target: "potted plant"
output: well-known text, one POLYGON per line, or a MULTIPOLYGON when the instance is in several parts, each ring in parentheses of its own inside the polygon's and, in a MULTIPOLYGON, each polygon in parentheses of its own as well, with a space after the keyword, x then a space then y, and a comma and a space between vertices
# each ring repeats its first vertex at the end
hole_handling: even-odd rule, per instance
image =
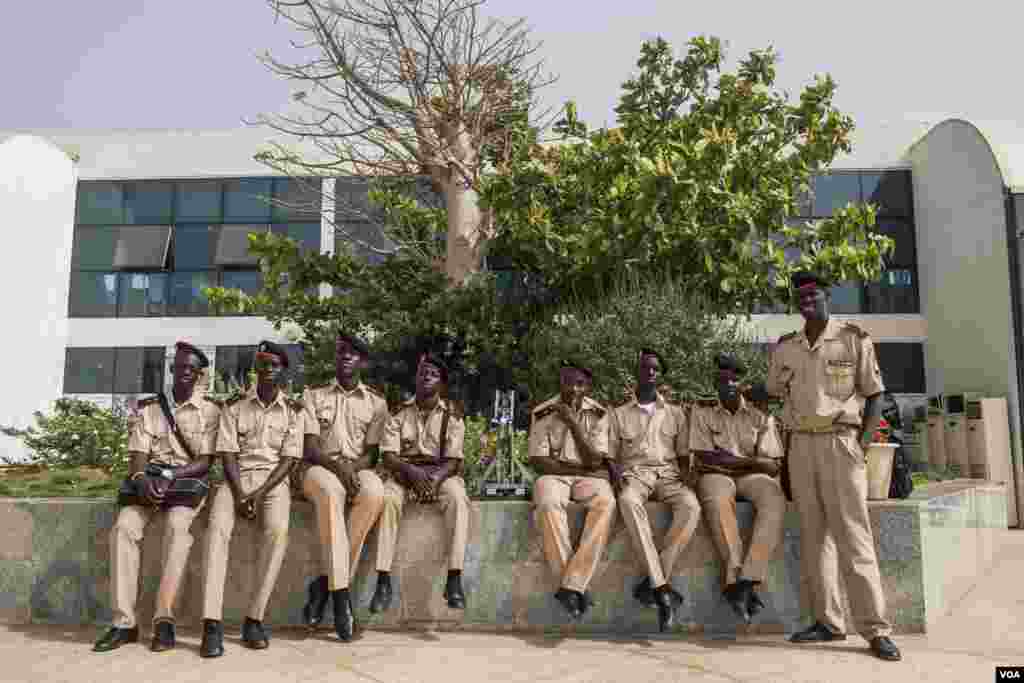
POLYGON ((865 454, 867 469, 867 496, 869 500, 884 500, 889 498, 894 456, 899 444, 890 442, 891 426, 886 419, 882 417, 865 454))

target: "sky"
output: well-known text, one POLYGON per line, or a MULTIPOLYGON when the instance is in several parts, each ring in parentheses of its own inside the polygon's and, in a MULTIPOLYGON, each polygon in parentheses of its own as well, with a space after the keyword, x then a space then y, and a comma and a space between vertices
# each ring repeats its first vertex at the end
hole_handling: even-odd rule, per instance
MULTIPOLYGON (((861 124, 900 120, 934 121, 953 113, 973 119, 1024 122, 1024 72, 1019 45, 1024 45, 1024 3, 999 0, 948 3, 914 0, 861 0, 855 3, 787 0, 695 3, 684 0, 633 0, 611 3, 576 0, 489 0, 483 9, 491 16, 509 19, 525 18, 539 42, 548 70, 559 79, 542 94, 549 106, 575 99, 582 119, 593 125, 612 124, 621 83, 632 74, 642 41, 660 36, 681 51, 694 35, 714 35, 724 40, 733 61, 750 50, 771 46, 780 52, 779 85, 795 95, 816 74, 829 72, 838 83, 837 105, 861 124)), ((262 113, 280 112, 289 102, 289 86, 258 61, 256 55, 268 50, 285 59, 297 53, 288 43, 299 36, 261 0, 100 0, 96 2, 7 2, 0 25, 0 129, 211 129, 236 127, 262 113)))

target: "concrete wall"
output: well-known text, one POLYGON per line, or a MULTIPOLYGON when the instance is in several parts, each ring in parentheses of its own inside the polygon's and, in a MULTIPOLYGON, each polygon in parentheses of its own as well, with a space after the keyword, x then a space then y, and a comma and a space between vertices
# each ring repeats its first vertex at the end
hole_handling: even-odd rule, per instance
MULTIPOLYGON (((0 248, 0 289, 4 294, 3 333, 0 337, 0 351, 6 359, 5 382, 8 389, 0 399, 0 425, 23 427, 32 424, 32 413, 37 410, 46 411, 61 391, 68 326, 67 316, 76 178, 72 162, 64 153, 48 142, 35 137, 17 136, 0 142, 0 203, 5 231, 0 248)), ((0 435, 0 455, 21 459, 25 453, 20 441, 0 435)))
POLYGON ((949 120, 935 127, 909 151, 912 160, 922 315, 929 321, 925 352, 928 394, 979 391, 991 397, 1007 397, 1014 459, 1019 468, 1021 454, 1020 409, 1016 377, 1003 175, 988 141, 974 125, 960 120, 949 120))
MULTIPOLYGON (((370 536, 352 586, 358 619, 369 628, 408 628, 633 633, 657 631, 656 611, 639 607, 630 594, 644 573, 620 517, 616 522, 610 543, 591 585, 597 606, 581 623, 572 625, 552 597, 556 582, 546 565, 529 503, 522 501, 475 501, 471 506, 470 541, 463 575, 469 605, 465 611, 447 609, 442 597, 447 537, 438 507, 409 504, 403 518, 392 572, 396 598, 389 612, 371 616, 366 609, 375 586, 375 532, 370 536)), ((868 503, 890 620, 900 632, 921 632, 988 573, 993 561, 993 529, 1006 527, 1005 487, 976 481, 963 481, 922 488, 909 499, 868 503)), ((0 499, 0 621, 23 623, 103 623, 109 621, 109 532, 117 510, 109 501, 0 499)), ((672 583, 687 599, 679 613, 680 631, 737 634, 735 617, 720 597, 722 568, 703 521, 677 564, 672 583)), ((800 575, 799 522, 792 507, 787 514, 783 536, 761 591, 767 605, 751 631, 791 633, 809 622, 806 580, 800 575)), ((292 507, 289 549, 265 619, 272 626, 299 625, 307 582, 318 573, 319 551, 311 505, 300 502, 292 507)), ((258 528, 242 521, 235 526, 225 594, 225 621, 235 627, 242 621, 253 588, 258 528)), ((204 511, 192 528, 196 540, 189 560, 178 617, 181 624, 196 624, 201 617, 202 559, 207 520, 204 511)), ((163 522, 159 519, 146 531, 138 618, 144 627, 149 622, 160 574, 159 559, 163 522)), ((656 542, 661 544, 670 522, 670 511, 662 504, 647 505, 656 542)), ((738 505, 742 538, 748 542, 754 516, 750 504, 738 505)), ((583 507, 574 504, 568 513, 573 534, 579 534, 583 519, 583 507)))

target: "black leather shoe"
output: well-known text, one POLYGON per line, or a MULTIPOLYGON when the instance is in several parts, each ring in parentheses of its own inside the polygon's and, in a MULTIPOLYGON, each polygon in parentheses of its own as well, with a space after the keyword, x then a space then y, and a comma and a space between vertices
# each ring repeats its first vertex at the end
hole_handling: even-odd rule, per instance
POLYGON ((137 627, 127 628, 111 627, 95 644, 93 648, 93 652, 107 652, 118 648, 122 645, 129 643, 137 643, 139 633, 137 627))
POLYGON ((655 600, 658 612, 659 629, 662 633, 671 630, 675 625, 675 609, 677 602, 673 595, 674 591, 670 588, 662 587, 654 591, 655 600))
POLYGON ((355 632, 356 624, 354 613, 352 609, 349 588, 334 590, 331 594, 334 610, 334 625, 335 631, 341 641, 347 642, 351 641, 355 632))
POLYGON ((448 607, 454 609, 465 609, 466 601, 461 582, 461 573, 457 573, 449 572, 444 593, 444 596, 447 601, 448 607))
POLYGON ((747 581, 741 580, 728 586, 724 591, 723 596, 736 615, 746 624, 750 623, 751 616, 748 609, 748 604, 750 597, 752 585, 747 581))
POLYGON ((845 633, 833 633, 824 625, 817 621, 813 625, 802 631, 796 633, 790 638, 790 642, 797 643, 826 642, 847 640, 845 633))
POLYGON ((160 652, 170 650, 176 646, 175 627, 173 623, 169 621, 162 621, 155 624, 151 645, 152 652, 160 652))
POLYGON ((564 588, 559 588, 554 595, 555 599, 561 604, 571 619, 578 620, 581 616, 583 611, 579 595, 576 591, 564 588))
POLYGON ((269 640, 263 628, 262 622, 247 617, 242 627, 242 638, 243 644, 252 649, 266 649, 269 645, 269 640))
POLYGON ((870 642, 870 647, 872 652, 881 659, 889 661, 897 661, 901 660, 901 654, 898 648, 889 637, 883 636, 874 637, 870 642))
POLYGON ((327 575, 321 575, 312 580, 308 587, 307 600, 303 608, 302 616, 304 624, 311 629, 315 628, 322 623, 328 599, 330 595, 327 575))
POLYGON ((376 585, 375 591, 370 602, 369 609, 371 613, 378 613, 387 610, 391 605, 393 593, 392 586, 389 573, 379 572, 376 585))
POLYGON ((649 577, 645 577, 641 582, 637 584, 633 592, 633 597, 645 607, 655 607, 656 601, 649 577))
POLYGON ((752 588, 747 605, 748 611, 751 617, 754 617, 764 609, 765 605, 759 595, 752 588))
POLYGON ((224 654, 223 639, 223 626, 220 621, 207 619, 203 621, 204 626, 203 635, 200 648, 200 656, 204 658, 213 658, 222 656, 224 654))

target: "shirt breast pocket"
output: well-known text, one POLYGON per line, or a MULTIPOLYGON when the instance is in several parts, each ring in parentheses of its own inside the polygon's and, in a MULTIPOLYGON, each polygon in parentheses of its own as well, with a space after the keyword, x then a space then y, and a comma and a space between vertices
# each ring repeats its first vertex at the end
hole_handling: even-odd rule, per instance
POLYGON ((853 360, 839 359, 830 359, 825 361, 826 393, 833 398, 845 401, 853 395, 855 387, 855 364, 853 360))
POLYGON ((271 425, 267 427, 267 442, 269 447, 275 451, 281 449, 287 438, 290 430, 287 426, 275 425, 271 425))

